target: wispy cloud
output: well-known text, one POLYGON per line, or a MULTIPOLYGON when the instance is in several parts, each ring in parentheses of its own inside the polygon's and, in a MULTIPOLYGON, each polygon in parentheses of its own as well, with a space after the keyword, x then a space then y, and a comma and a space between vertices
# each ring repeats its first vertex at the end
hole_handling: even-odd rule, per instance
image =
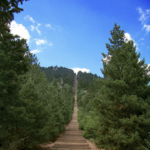
POLYGON ((45 26, 53 30, 54 30, 56 29, 52 27, 51 24, 46 24, 45 26))
POLYGON ((33 25, 29 26, 31 27, 31 31, 34 31, 35 27, 33 25))
POLYGON ((27 40, 27 42, 29 42, 30 36, 28 31, 22 24, 18 24, 14 21, 12 21, 10 25, 10 27, 11 33, 15 35, 16 34, 20 36, 20 38, 23 38, 27 40))
POLYGON ((41 30, 40 32, 39 27, 41 24, 35 21, 31 16, 28 15, 23 18, 25 19, 29 19, 32 23, 36 23, 38 25, 30 25, 30 27, 31 31, 32 31, 36 30, 40 36, 41 34, 41 30))
POLYGON ((37 46, 42 45, 40 44, 45 44, 49 46, 53 46, 53 43, 51 42, 46 41, 48 40, 42 39, 36 39, 38 38, 34 39, 34 41, 35 41, 37 46))
POLYGON ((28 15, 23 18, 25 19, 29 19, 33 24, 35 22, 33 18, 28 15))
POLYGON ((36 50, 29 51, 32 53, 37 54, 35 53, 40 53, 42 51, 40 50, 34 49, 36 50))
POLYGON ((38 45, 45 44, 47 41, 43 39, 36 39, 36 45, 38 45))
POLYGON ((39 26, 42 24, 38 23, 37 26, 33 25, 30 25, 31 32, 32 31, 36 30, 37 31, 39 35, 41 35, 41 31, 39 30, 39 26))
POLYGON ((89 69, 83 68, 70 68, 77 74, 79 71, 89 73, 91 71, 89 69))
POLYGON ((39 22, 38 24, 35 28, 35 30, 39 33, 37 34, 41 35, 41 31, 38 29, 41 24, 39 22))
POLYGON ((147 33, 150 32, 150 25, 143 24, 145 25, 143 26, 146 30, 147 33))
POLYGON ((142 38, 138 41, 144 40, 144 38, 142 38))
POLYGON ((125 35, 124 39, 126 43, 127 42, 131 40, 134 42, 134 46, 136 46, 136 50, 138 50, 138 44, 134 41, 136 40, 132 39, 130 34, 128 33, 123 34, 125 35))
POLYGON ((138 7, 137 9, 140 15, 139 21, 140 19, 142 26, 143 24, 143 27, 146 31, 148 34, 150 31, 150 24, 147 24, 148 21, 150 17, 150 9, 148 9, 144 11, 143 12, 142 8, 138 7))

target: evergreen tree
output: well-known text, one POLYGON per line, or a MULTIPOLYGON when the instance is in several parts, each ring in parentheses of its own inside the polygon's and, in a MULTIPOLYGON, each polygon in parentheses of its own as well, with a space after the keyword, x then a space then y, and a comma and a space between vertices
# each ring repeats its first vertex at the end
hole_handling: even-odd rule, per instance
POLYGON ((106 46, 108 50, 108 54, 107 55, 103 53, 101 54, 104 56, 103 63, 104 69, 101 69, 103 74, 104 74, 105 80, 99 79, 96 81, 101 85, 101 89, 98 91, 93 103, 96 111, 99 115, 99 131, 98 129, 99 137, 97 140, 97 144, 102 148, 106 150, 144 150, 148 149, 146 141, 150 140, 148 133, 150 130, 150 89, 148 85, 150 80, 150 76, 147 74, 150 69, 147 69, 144 59, 141 61, 139 61, 140 54, 136 54, 136 48, 133 41, 127 41, 125 38, 124 31, 120 29, 120 25, 119 27, 116 23, 112 31, 111 29, 111 34, 112 38, 109 38, 110 44, 107 43, 106 46))
POLYGON ((18 35, 13 36, 10 32, 10 23, 14 18, 14 13, 18 13, 24 9, 18 8, 18 4, 23 2, 23 0, 3 0, 1 1, 0 2, 0 121, 0 132, 0 145, 7 146, 8 146, 13 139, 15 134, 18 130, 19 122, 20 124, 21 120, 19 120, 19 116, 17 114, 20 105, 19 96, 19 90, 20 88, 19 77, 24 74, 30 69, 30 65, 32 64, 33 60, 33 55, 29 53, 29 49, 24 38, 20 40, 18 35))

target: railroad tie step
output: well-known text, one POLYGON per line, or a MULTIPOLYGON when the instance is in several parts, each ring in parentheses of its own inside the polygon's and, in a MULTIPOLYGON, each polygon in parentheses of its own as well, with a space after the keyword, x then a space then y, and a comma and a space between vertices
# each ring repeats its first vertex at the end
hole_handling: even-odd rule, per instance
MULTIPOLYGON (((79 130, 79 124, 77 120, 77 110, 78 112, 77 103, 77 96, 75 95, 74 112, 72 116, 72 119, 67 127, 66 131, 58 140, 57 142, 56 140, 55 146, 54 144, 52 148, 50 149, 53 150, 89 150, 91 149, 85 138, 82 136, 82 132, 83 131, 79 130)), ((77 84, 76 76, 75 79, 75 85, 74 83, 75 94, 77 94, 77 87, 75 86, 77 86, 76 82, 77 84)))
POLYGON ((74 148, 78 149, 76 148, 81 149, 85 148, 88 149, 89 148, 90 149, 88 144, 82 145, 84 144, 77 144, 71 143, 73 144, 56 144, 51 148, 74 148))
POLYGON ((51 148, 51 150, 90 150, 90 148, 87 149, 85 148, 86 149, 82 148, 83 149, 75 148, 51 148))
POLYGON ((87 143, 85 139, 80 140, 76 139, 72 140, 74 139, 62 139, 64 138, 60 139, 59 138, 58 142, 65 142, 78 143, 87 143))

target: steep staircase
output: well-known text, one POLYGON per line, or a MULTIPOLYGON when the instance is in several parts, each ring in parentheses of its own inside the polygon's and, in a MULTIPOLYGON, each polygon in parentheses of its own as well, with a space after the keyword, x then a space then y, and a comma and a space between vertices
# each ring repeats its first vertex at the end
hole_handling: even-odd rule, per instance
POLYGON ((68 129, 67 127, 66 131, 62 137, 60 137, 53 147, 52 146, 51 150, 89 150, 92 148, 90 148, 88 143, 87 143, 85 138, 82 136, 82 132, 83 131, 79 130, 79 124, 77 120, 77 110, 78 112, 77 103, 77 76, 75 76, 74 86, 75 96, 74 111, 72 119, 70 123, 69 124, 68 129))

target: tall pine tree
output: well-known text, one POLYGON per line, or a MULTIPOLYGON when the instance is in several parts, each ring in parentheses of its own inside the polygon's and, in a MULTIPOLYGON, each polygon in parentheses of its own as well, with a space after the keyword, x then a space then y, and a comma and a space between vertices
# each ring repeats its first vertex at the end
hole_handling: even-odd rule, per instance
POLYGON ((148 73, 147 65, 145 64, 145 60, 139 61, 140 54, 136 54, 136 48, 133 41, 129 41, 125 38, 124 31, 119 29, 121 27, 115 24, 113 30, 111 30, 111 34, 112 38, 109 38, 110 44, 107 43, 106 46, 108 50, 108 54, 107 55, 103 53, 101 54, 104 56, 103 63, 104 69, 101 69, 104 76, 106 80, 98 79, 97 83, 98 82, 102 87, 98 92, 94 100, 94 106, 96 111, 99 115, 99 137, 97 140, 97 144, 102 148, 106 150, 146 150, 147 148, 146 140, 149 141, 150 139, 148 133, 150 130, 150 89, 148 85, 150 78, 147 73, 148 73))

